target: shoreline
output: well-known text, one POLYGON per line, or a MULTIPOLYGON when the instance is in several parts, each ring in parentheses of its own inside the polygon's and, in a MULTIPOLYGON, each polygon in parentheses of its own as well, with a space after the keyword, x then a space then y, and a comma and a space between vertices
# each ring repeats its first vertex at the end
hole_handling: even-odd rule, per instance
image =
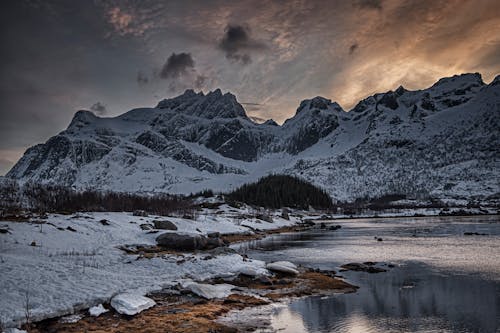
POLYGON ((117 332, 179 332, 183 333, 238 332, 238 328, 218 321, 232 311, 237 311, 252 307, 268 305, 293 298, 315 295, 330 295, 336 293, 354 293, 358 288, 327 272, 322 272, 301 268, 301 273, 295 277, 284 274, 277 274, 271 278, 272 285, 241 275, 232 280, 212 281, 223 283, 234 283, 237 288, 235 292, 223 298, 217 299, 206 299, 185 293, 181 290, 177 293, 173 290, 157 292, 149 295, 158 305, 133 316, 126 316, 118 314, 112 309, 108 312, 98 317, 85 316, 75 323, 63 323, 60 318, 50 319, 37 323, 36 327, 31 329, 30 333, 55 332, 62 332, 75 333, 83 331, 119 333, 117 332))
MULTIPOLYGON (((325 220, 320 218, 320 213, 316 215, 314 214, 301 214, 291 217, 292 221, 287 222, 292 224, 281 226, 277 228, 268 228, 273 225, 273 223, 265 222, 259 222, 256 224, 260 227, 265 226, 265 229, 254 228, 250 232, 246 231, 223 234, 220 236, 224 238, 231 244, 235 244, 258 239, 261 239, 270 235, 293 232, 300 232, 314 227, 315 224, 328 221, 334 222, 337 218, 325 220)), ((217 268, 210 274, 214 275, 211 279, 216 278, 216 275, 221 273, 220 269, 223 267, 224 259, 233 256, 241 257, 241 255, 237 254, 232 255, 222 249, 222 252, 215 254, 215 259, 210 259, 212 251, 199 251, 180 253, 162 253, 160 258, 154 258, 154 259, 161 260, 167 258, 177 258, 182 257, 176 261, 177 266, 181 265, 182 267, 185 261, 194 263, 196 262, 206 266, 204 263, 210 260, 220 259, 221 264, 219 264, 221 268, 217 268)), ((225 309, 225 313, 234 309, 242 308, 259 305, 257 301, 253 299, 234 299, 227 302, 234 305, 229 305, 222 300, 221 305, 219 301, 208 301, 209 306, 217 308, 221 306, 225 309)), ((67 311, 63 314, 51 316, 54 319, 42 319, 41 321, 33 320, 33 322, 40 324, 48 321, 53 323, 58 321, 69 314, 73 313, 85 313, 89 306, 84 307, 74 307, 72 311, 67 311)), ((269 300, 270 302, 279 301, 285 297, 300 297, 310 295, 312 293, 308 293, 300 294, 290 294, 282 297, 277 295, 275 299, 272 299, 273 295, 269 300)), ((158 292, 164 289, 164 287, 154 287, 143 293, 145 294, 152 295, 151 297, 157 297, 158 292)), ((205 302, 199 300, 192 304, 192 312, 199 305, 208 304, 205 302)), ((172 283, 176 283, 177 278, 173 277, 170 281, 166 281, 170 288, 172 287, 172 283)), ((103 304, 109 304, 109 297, 101 297, 103 304)), ((99 214, 95 213, 93 219, 98 221, 102 214, 99 214)), ((405 218, 403 217, 415 218, 412 216, 394 216, 394 218, 405 218)), ((207 279, 200 278, 202 279, 194 279, 197 281, 206 281, 207 279)), ((258 261, 249 260, 256 268, 255 263, 258 261)), ((175 314, 174 314, 168 318, 175 320, 175 314)), ((89 223, 90 217, 85 217, 87 223, 89 223)), ((159 299, 161 305, 166 300, 159 299)), ((248 261, 244 256, 242 258, 243 262, 248 261)), ((27 224, 37 226, 36 222, 27 224)), ((24 222, 13 222, 11 223, 24 224, 24 222)), ((153 260, 153 258, 149 258, 145 257, 144 259, 153 260)), ((98 305, 94 301, 91 305, 98 305)), ((154 216, 150 219, 161 217, 154 216)), ((218 309, 218 313, 223 310, 218 309)), ((130 216, 126 214, 120 213, 123 215, 130 216)), ((371 217, 362 217, 367 219, 371 217)), ((136 260, 140 259, 139 255, 136 260)), ((191 332, 189 331, 180 331, 183 332, 191 332)), ((79 327, 77 323, 75 327, 79 327)), ((380 218, 387 218, 385 217, 377 217, 380 218)), ((169 219, 175 219, 170 217, 169 217, 169 219)), ((141 316, 139 314, 135 316, 141 316)), ((240 259, 235 258, 239 261, 240 259)), ((140 220, 145 220, 141 218, 140 220)), ((129 255, 126 256, 133 257, 129 255)), ((133 330, 139 332, 141 331, 133 330)))

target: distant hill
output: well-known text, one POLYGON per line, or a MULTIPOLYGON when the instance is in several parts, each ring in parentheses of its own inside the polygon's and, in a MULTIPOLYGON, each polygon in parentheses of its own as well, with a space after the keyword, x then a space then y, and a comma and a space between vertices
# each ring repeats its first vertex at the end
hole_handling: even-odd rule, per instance
POLYGON ((285 175, 269 175, 254 183, 244 185, 226 195, 230 200, 234 200, 261 207, 272 208, 278 208, 287 207, 305 209, 311 207, 319 209, 327 209, 332 207, 332 200, 327 192, 299 178, 285 175))

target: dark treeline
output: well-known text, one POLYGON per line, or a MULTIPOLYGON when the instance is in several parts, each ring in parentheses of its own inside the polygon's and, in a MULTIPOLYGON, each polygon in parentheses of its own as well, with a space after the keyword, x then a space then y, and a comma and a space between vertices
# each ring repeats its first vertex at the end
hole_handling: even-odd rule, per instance
POLYGON ((69 213, 81 211, 128 211, 143 210, 147 212, 162 215, 191 209, 192 205, 192 201, 183 196, 163 194, 157 194, 151 196, 114 192, 104 192, 88 190, 82 191, 77 191, 66 187, 49 185, 43 185, 32 183, 27 183, 21 186, 14 183, 2 185, 0 191, 0 209, 7 211, 23 210, 27 210, 39 212, 69 213))
POLYGON ((333 207, 332 200, 328 194, 323 190, 299 178, 285 175, 271 175, 262 178, 255 183, 245 185, 226 195, 231 200, 238 201, 253 205, 269 208, 274 208, 289 207, 294 208, 307 209, 311 206, 318 209, 328 209, 333 207))

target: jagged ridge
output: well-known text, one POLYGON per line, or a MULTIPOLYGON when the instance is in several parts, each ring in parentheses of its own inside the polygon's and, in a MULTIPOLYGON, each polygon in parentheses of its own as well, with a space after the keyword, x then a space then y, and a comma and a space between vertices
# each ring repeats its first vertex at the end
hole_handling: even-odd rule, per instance
POLYGON ((189 192, 209 188, 225 190, 256 179, 271 172, 298 175, 328 190, 334 198, 345 199, 396 192, 407 192, 415 195, 462 198, 498 196, 499 142, 500 81, 498 77, 487 86, 476 72, 442 79, 428 89, 413 91, 400 87, 395 90, 371 96, 361 101, 349 112, 344 111, 338 104, 322 97, 302 101, 295 115, 280 126, 272 121, 257 124, 248 117, 234 95, 216 90, 205 95, 189 90, 177 97, 160 101, 156 107, 135 109, 115 118, 99 118, 89 111, 78 111, 66 130, 42 144, 30 148, 8 174, 10 178, 65 185, 81 188, 99 188, 120 191, 146 191, 189 192))

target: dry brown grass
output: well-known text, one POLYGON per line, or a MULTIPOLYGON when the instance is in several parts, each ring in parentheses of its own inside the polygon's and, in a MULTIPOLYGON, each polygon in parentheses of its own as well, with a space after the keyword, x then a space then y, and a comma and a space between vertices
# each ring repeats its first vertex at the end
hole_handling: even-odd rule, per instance
MULTIPOLYGON (((99 333, 163 333, 168 332, 191 333, 215 333, 238 332, 235 328, 229 327, 216 322, 217 318, 232 310, 240 310, 244 308, 268 304, 270 302, 259 298, 247 295, 233 294, 222 300, 212 300, 208 301, 184 296, 176 296, 159 294, 150 296, 157 302, 156 306, 133 317, 123 316, 111 311, 96 318, 87 316, 77 323, 71 324, 63 324, 56 320, 49 320, 39 323, 32 329, 32 333, 40 333, 44 332, 59 333, 65 332, 70 333, 90 332, 99 333)), ((235 285, 243 286, 249 289, 256 289, 264 292, 269 291, 265 296, 271 301, 276 301, 283 298, 310 295, 325 292, 353 292, 358 288, 340 279, 321 272, 306 271, 295 277, 281 275, 269 279, 274 285, 268 285, 248 277, 241 277, 234 281, 235 285)))

